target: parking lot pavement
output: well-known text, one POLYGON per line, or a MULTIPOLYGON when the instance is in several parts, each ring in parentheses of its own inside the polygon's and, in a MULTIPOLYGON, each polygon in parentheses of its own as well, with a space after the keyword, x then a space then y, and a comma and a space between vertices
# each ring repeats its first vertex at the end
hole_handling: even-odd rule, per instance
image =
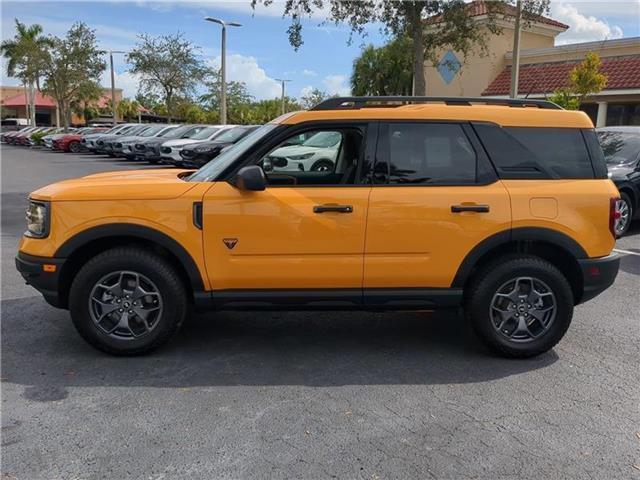
MULTIPOLYGON (((24 199, 30 190, 55 180, 105 170, 140 168, 138 164, 85 155, 70 155, 2 147, 2 470, 7 479, 209 479, 238 478, 443 479, 640 478, 640 317, 636 308, 640 286, 640 256, 624 254, 616 284, 595 300, 576 308, 573 324, 564 340, 552 351, 535 359, 509 361, 491 356, 473 340, 460 317, 452 313, 226 313, 195 316, 167 348, 143 358, 111 358, 90 348, 75 334, 67 313, 48 306, 13 270, 13 257, 23 226, 24 199)), ((618 243, 619 249, 640 253, 640 228, 618 243)))

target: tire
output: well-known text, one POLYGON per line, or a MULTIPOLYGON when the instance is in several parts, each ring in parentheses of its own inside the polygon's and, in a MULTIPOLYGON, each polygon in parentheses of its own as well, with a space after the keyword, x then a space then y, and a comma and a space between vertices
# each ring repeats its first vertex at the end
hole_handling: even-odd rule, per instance
POLYGON ((515 255, 501 258, 482 268, 482 272, 471 280, 465 292, 464 308, 466 317, 478 337, 493 353, 510 358, 526 358, 535 356, 550 350, 562 339, 572 320, 574 301, 572 289, 564 275, 552 264, 538 257, 515 255), (514 304, 505 294, 510 292, 512 288, 519 288, 523 291, 521 295, 510 293, 515 299, 515 309, 511 311, 514 304), (505 321, 502 328, 497 330, 504 316, 511 318, 505 321), (535 292, 543 292, 537 300, 535 292), (547 308, 553 302, 555 310, 547 308), (526 330, 520 329, 527 323, 526 330), (525 296, 527 289, 531 291, 525 296))
POLYGON ((82 267, 73 280, 70 291, 69 304, 72 320, 78 332, 89 344, 106 353, 121 356, 130 356, 146 354, 160 347, 177 333, 189 313, 189 304, 186 288, 179 274, 165 259, 143 248, 129 247, 120 247, 103 252, 90 260, 82 267), (135 280, 146 294, 137 296, 132 290, 135 280), (146 326, 138 312, 145 315, 147 319, 146 326), (123 323, 123 319, 127 307, 131 307, 123 323))
POLYGON ((75 141, 74 141, 69 144, 69 151, 72 153, 79 153, 81 150, 81 146, 79 142, 75 141))
POLYGON ((616 236, 619 238, 625 235, 629 229, 635 214, 632 201, 629 195, 624 192, 620 192, 620 199, 618 204, 618 208, 623 216, 616 222, 615 230, 616 236))
POLYGON ((333 170, 334 164, 331 160, 325 159, 320 159, 313 164, 311 168, 311 171, 317 172, 324 171, 333 170))

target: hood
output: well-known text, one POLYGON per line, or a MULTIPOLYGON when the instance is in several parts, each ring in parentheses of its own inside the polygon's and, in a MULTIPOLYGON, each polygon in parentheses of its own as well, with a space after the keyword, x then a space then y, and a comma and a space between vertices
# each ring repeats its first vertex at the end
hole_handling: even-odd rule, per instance
POLYGON ((191 170, 163 169, 148 169, 146 170, 135 170, 101 173, 55 183, 42 188, 31 193, 30 198, 49 201, 89 201, 108 200, 112 201, 123 200, 161 200, 178 198, 197 184, 183 181, 181 175, 191 170))
POLYGON ((229 145, 232 145, 232 143, 228 142, 204 141, 206 142, 200 142, 197 144, 190 145, 184 149, 192 150, 205 147, 211 150, 221 149, 229 145))
POLYGON ((103 132, 96 132, 98 133, 82 134, 82 136, 83 138, 91 140, 96 139, 98 138, 110 134, 106 134, 103 132))
POLYGON ((117 141, 121 143, 130 143, 140 141, 138 140, 143 139, 146 137, 134 136, 120 136, 117 141))
POLYGON ((608 170, 610 178, 627 178, 628 175, 634 171, 633 167, 629 165, 608 165, 608 170))
POLYGON ((203 140, 185 139, 174 139, 176 140, 171 140, 163 142, 162 145, 164 147, 181 147, 185 145, 197 143, 201 143, 202 141, 203 140))

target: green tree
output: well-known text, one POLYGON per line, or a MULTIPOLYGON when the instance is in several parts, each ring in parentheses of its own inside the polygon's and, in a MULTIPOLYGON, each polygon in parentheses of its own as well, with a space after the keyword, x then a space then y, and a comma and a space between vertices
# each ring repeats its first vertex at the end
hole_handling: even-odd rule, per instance
POLYGON ((406 36, 402 36, 379 48, 370 45, 363 49, 362 54, 354 60, 351 78, 351 89, 353 94, 358 96, 369 95, 411 95, 412 89, 412 74, 411 41, 406 36))
POLYGON ((74 99, 70 103, 70 108, 73 113, 84 118, 85 122, 98 116, 97 109, 93 104, 103 95, 103 89, 97 82, 87 82, 80 87, 80 88, 74 99))
MULTIPOLYGON (((352 34, 366 35, 365 27, 374 21, 382 23, 384 32, 396 35, 408 35, 411 39, 412 66, 414 82, 414 91, 416 95, 426 95, 426 86, 424 60, 437 64, 437 52, 444 47, 451 48, 465 56, 477 50, 484 55, 488 54, 487 47, 487 40, 490 34, 496 34, 502 32, 496 20, 507 15, 506 6, 513 0, 485 2, 488 8, 487 18, 481 22, 468 14, 468 7, 464 0, 416 0, 408 1, 386 0, 286 0, 284 4, 284 16, 290 17, 291 23, 287 31, 290 43, 296 50, 303 44, 302 33, 302 19, 312 15, 314 9, 329 8, 330 20, 336 23, 345 23, 351 28, 352 34)), ((523 19, 528 19, 549 10, 549 0, 523 0, 523 19)), ((252 0, 253 8, 259 3, 267 5, 272 4, 274 0, 252 0)))
POLYGON ((140 105, 135 99, 133 100, 127 98, 123 98, 117 105, 118 114, 128 121, 130 121, 137 118, 140 111, 140 105))
POLYGON ((191 41, 185 39, 182 33, 171 35, 163 35, 155 37, 145 34, 139 36, 139 41, 136 46, 127 56, 127 60, 131 65, 130 72, 140 75, 141 81, 141 90, 144 95, 157 95, 163 102, 170 121, 177 106, 177 99, 182 98, 189 98, 195 93, 196 88, 205 76, 206 70, 202 61, 198 58, 199 50, 191 41))
POLYGON ((35 126, 35 94, 36 88, 40 91, 40 80, 43 74, 46 51, 51 45, 51 40, 42 36, 43 28, 37 24, 28 26, 15 19, 16 34, 14 38, 3 41, 0 45, 0 53, 7 59, 6 70, 8 76, 18 78, 27 86, 27 99, 30 109, 29 115, 31 124, 35 126))
POLYGON ((571 71, 569 76, 570 82, 570 90, 578 97, 579 105, 583 102, 587 96, 601 92, 606 86, 608 77, 600 72, 601 62, 599 55, 594 52, 586 53, 585 59, 571 71))
POLYGON ((44 80, 43 91, 56 99, 61 115, 64 127, 68 129, 70 122, 70 116, 73 105, 90 98, 99 86, 100 76, 107 66, 102 58, 105 52, 98 49, 95 31, 87 27, 84 23, 78 22, 73 25, 64 38, 51 37, 51 45, 46 54, 44 65, 44 80))
POLYGON ((566 109, 573 110, 578 110, 585 99, 590 95, 601 92, 606 86, 607 82, 607 76, 600 72, 601 64, 600 57, 595 53, 591 52, 586 54, 584 61, 573 68, 569 74, 568 81, 569 86, 560 89, 554 92, 548 99, 553 102, 566 109))
POLYGON ((301 107, 305 109, 309 109, 331 97, 328 93, 317 88, 314 88, 312 91, 305 95, 300 98, 300 103, 301 107))
MULTIPOLYGON (((246 114, 247 107, 255 98, 250 95, 244 82, 228 81, 226 84, 227 108, 227 119, 230 124, 242 124, 246 114)), ((199 97, 199 101, 205 109, 211 112, 219 112, 215 117, 219 120, 221 81, 221 74, 219 69, 208 69, 206 73, 205 82, 206 92, 199 97)))

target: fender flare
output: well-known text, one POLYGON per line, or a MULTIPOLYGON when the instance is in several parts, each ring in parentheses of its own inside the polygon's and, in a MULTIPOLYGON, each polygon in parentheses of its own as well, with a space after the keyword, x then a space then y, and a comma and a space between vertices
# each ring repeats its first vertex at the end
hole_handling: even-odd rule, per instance
POLYGON ((586 251, 579 243, 569 236, 561 232, 547 228, 535 227, 523 227, 499 232, 488 237, 473 248, 466 256, 460 265, 457 271, 451 286, 454 288, 462 288, 468 279, 473 269, 486 254, 495 248, 513 241, 543 241, 557 246, 563 249, 573 256, 576 260, 588 258, 586 251))
POLYGON ((194 292, 203 291, 204 286, 201 274, 193 258, 182 245, 166 234, 152 228, 135 224, 123 223, 112 224, 96 226, 83 231, 66 240, 55 252, 54 256, 60 258, 67 258, 80 248, 93 241, 113 237, 128 237, 146 240, 161 246, 170 252, 177 258, 187 274, 194 292))

